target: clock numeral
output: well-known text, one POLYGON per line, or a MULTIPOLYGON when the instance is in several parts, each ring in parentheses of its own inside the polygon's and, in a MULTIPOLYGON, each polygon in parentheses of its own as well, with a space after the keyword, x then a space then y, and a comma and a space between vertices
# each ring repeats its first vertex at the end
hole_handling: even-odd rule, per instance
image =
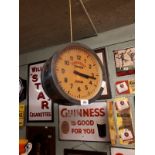
POLYGON ((70 56, 70 60, 73 61, 73 56, 70 56))
POLYGON ((92 81, 88 81, 90 82, 88 83, 92 85, 93 84, 92 81))
POLYGON ((85 90, 88 90, 88 86, 86 84, 85 86, 85 90))
POLYGON ((92 69, 92 65, 90 63, 88 67, 90 69, 92 69))
POLYGON ((73 87, 73 83, 71 83, 70 86, 71 90, 73 87))
POLYGON ((64 80, 65 84, 66 83, 68 82, 68 78, 65 77, 64 80))
POLYGON ((67 60, 65 60, 64 63, 65 65, 69 65, 69 61, 67 60))
POLYGON ((77 89, 80 93, 81 89, 79 86, 77 89))
POLYGON ((65 69, 63 67, 61 70, 61 73, 65 74, 63 73, 65 73, 65 69))
POLYGON ((81 56, 79 55, 77 55, 77 60, 81 60, 81 56))
POLYGON ((58 67, 57 69, 56 67, 56 71, 59 71, 58 67))

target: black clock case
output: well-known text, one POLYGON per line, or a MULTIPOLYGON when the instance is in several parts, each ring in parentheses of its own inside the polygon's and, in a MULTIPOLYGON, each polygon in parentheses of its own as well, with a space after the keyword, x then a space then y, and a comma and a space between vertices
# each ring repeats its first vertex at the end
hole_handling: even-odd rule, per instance
POLYGON ((22 77, 19 77, 19 81, 22 87, 22 89, 19 93, 19 102, 21 102, 26 99, 26 93, 27 85, 27 81, 26 80, 21 78, 22 77))
MULTIPOLYGON (((88 49, 91 53, 91 54, 95 56, 101 66, 102 71, 103 75, 102 77, 104 78, 104 74, 103 65, 101 62, 101 61, 96 54, 96 53, 89 48, 84 45, 82 45, 77 43, 73 43, 71 44, 62 50, 56 53, 47 60, 44 64, 41 74, 41 78, 42 86, 44 90, 48 97, 52 99, 52 101, 58 103, 58 104, 67 105, 81 105, 81 102, 72 98, 65 94, 59 86, 58 86, 55 74, 55 62, 60 54, 65 50, 73 47, 77 47, 83 49, 81 48, 88 49)), ((91 103, 98 99, 101 95, 102 91, 103 93, 103 89, 101 86, 100 90, 92 99, 88 100, 88 103, 91 103)))

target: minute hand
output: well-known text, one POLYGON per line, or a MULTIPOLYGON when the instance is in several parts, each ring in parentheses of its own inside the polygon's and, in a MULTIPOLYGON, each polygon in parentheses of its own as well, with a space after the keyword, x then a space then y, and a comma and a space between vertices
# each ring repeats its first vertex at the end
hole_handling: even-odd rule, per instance
POLYGON ((88 79, 89 78, 95 80, 96 78, 92 76, 82 73, 81 73, 77 71, 75 69, 73 73, 80 76, 88 79))

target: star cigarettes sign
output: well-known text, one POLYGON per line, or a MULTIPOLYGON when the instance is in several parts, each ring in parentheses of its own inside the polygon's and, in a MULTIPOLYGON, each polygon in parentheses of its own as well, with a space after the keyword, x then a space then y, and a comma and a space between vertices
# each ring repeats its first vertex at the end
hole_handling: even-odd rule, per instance
POLYGON ((39 62, 41 63, 30 64, 29 67, 29 89, 28 106, 28 121, 51 121, 53 116, 52 115, 52 105, 51 101, 44 91, 42 87, 41 80, 41 72, 44 62, 39 62))
POLYGON ((59 105, 59 133, 60 139, 65 140, 75 140, 94 141, 109 141, 109 137, 107 121, 107 103, 105 102, 96 102, 89 105, 83 106, 67 106, 59 105))

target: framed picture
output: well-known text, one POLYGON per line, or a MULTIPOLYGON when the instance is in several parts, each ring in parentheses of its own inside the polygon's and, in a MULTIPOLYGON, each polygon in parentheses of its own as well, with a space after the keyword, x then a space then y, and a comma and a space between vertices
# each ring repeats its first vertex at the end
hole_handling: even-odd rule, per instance
POLYGON ((114 50, 114 56, 116 71, 116 75, 119 76, 123 76, 133 74, 135 74, 135 48, 131 47, 132 48, 128 48, 119 50, 114 50))
POLYGON ((111 148, 111 155, 135 155, 135 150, 134 149, 126 148, 112 147, 111 148))
POLYGON ((98 99, 110 99, 111 97, 111 91, 110 87, 109 76, 107 75, 109 75, 108 71, 107 62, 105 48, 98 48, 100 49, 95 49, 95 51, 98 56, 103 64, 104 78, 105 85, 104 86, 104 90, 100 98, 98 99))
POLYGON ((28 111, 27 117, 27 121, 30 122, 52 122, 53 120, 53 106, 52 102, 48 96, 47 96, 42 87, 41 80, 41 72, 43 65, 45 61, 43 61, 34 63, 28 65, 28 95, 27 99, 28 103, 28 108, 27 113, 28 111))
POLYGON ((103 152, 93 151, 79 150, 68 149, 64 149, 64 155, 107 155, 107 152, 103 152))

